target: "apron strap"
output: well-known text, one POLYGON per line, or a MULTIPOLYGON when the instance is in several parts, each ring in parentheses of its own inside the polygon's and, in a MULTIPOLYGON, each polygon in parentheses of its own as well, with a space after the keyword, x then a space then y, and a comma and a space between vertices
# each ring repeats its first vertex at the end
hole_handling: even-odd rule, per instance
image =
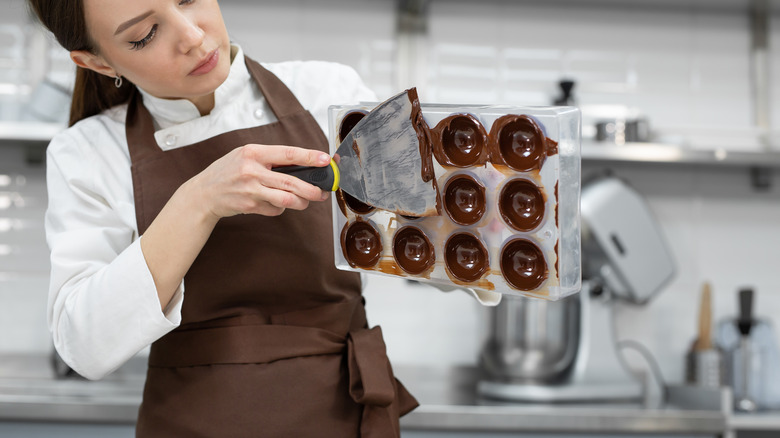
POLYGON ((246 65, 251 75, 254 79, 278 120, 297 113, 306 111, 295 96, 285 84, 275 75, 263 67, 257 62, 250 58, 245 56, 246 65))
POLYGON ((155 132, 153 119, 147 108, 144 106, 142 95, 138 90, 133 92, 128 104, 125 127, 126 136, 131 163, 137 163, 141 161, 163 152, 155 142, 154 132, 155 132))

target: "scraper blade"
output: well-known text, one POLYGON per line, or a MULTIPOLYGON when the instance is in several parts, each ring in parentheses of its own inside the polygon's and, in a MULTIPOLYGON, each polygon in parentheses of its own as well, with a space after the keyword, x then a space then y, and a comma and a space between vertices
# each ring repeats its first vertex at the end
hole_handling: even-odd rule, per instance
POLYGON ((336 152, 340 177, 339 187, 360 201, 380 209, 403 215, 418 217, 440 215, 439 199, 432 162, 430 134, 421 112, 416 90, 412 88, 396 95, 377 106, 362 119, 343 140, 336 152))

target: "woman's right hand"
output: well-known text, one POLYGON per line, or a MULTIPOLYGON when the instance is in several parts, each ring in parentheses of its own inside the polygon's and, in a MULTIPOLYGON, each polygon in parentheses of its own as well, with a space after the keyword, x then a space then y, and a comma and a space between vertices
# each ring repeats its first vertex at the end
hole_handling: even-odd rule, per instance
POLYGON ((274 167, 294 165, 323 167, 329 164, 330 156, 323 152, 291 146, 249 144, 235 149, 213 163, 185 184, 190 185, 201 206, 208 209, 206 213, 213 215, 213 219, 241 214, 257 214, 269 216, 278 216, 286 209, 304 210, 310 201, 325 201, 328 197, 328 193, 296 177, 272 171, 274 167))

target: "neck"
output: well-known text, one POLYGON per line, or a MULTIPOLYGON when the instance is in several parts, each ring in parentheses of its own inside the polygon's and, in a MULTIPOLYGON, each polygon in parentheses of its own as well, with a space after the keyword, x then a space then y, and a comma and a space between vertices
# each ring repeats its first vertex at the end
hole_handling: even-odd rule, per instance
POLYGON ((215 101, 214 92, 210 93, 210 94, 194 98, 188 99, 195 105, 199 112, 202 117, 209 114, 214 107, 215 101))

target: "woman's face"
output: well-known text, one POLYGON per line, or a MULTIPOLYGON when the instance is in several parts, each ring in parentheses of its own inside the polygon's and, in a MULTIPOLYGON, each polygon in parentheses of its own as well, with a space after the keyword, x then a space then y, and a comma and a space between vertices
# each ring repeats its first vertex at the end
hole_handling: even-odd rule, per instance
POLYGON ((91 60, 81 60, 90 68, 108 76, 121 75, 152 95, 163 98, 184 98, 193 100, 211 93, 227 78, 230 66, 230 43, 217 0, 83 0, 87 25, 97 52, 91 60))

